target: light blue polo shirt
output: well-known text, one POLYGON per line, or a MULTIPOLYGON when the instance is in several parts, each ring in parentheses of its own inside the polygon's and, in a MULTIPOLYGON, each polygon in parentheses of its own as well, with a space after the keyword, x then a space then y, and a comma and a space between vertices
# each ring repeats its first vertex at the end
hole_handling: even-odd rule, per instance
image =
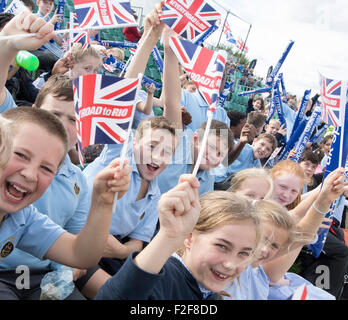
MULTIPOLYGON (((182 131, 180 140, 170 164, 167 167, 158 177, 158 185, 160 190, 162 194, 168 191, 176 186, 181 175, 191 173, 194 168, 192 156, 191 143, 193 132, 191 129, 187 128, 182 131)), ((208 192, 213 191, 214 187, 214 176, 210 175, 210 170, 198 170, 196 177, 200 183, 200 187, 198 190, 200 196, 208 192)))
POLYGON ((260 159, 255 159, 253 153, 253 146, 247 143, 242 150, 240 154, 236 160, 231 164, 227 167, 221 164, 216 168, 211 170, 211 174, 214 175, 215 182, 220 182, 224 181, 233 174, 240 171, 244 169, 256 167, 257 168, 262 168, 261 164, 260 159))
POLYGON ((269 289, 269 279, 261 266, 254 268, 250 265, 240 274, 239 280, 234 278, 232 285, 228 285, 225 289, 226 292, 232 296, 230 297, 224 297, 225 300, 267 300, 269 289))
MULTIPOLYGON (((70 233, 75 234, 79 233, 82 229, 87 219, 90 207, 90 199, 88 193, 88 188, 86 179, 81 170, 71 162, 69 156, 67 155, 59 171, 55 176, 50 185, 40 199, 33 203, 39 212, 48 216, 52 221, 60 226, 70 233)), ((19 249, 15 249, 9 258, 4 262, 7 269, 15 268, 19 265, 23 264, 30 267, 41 268, 47 267, 52 262, 49 260, 40 260, 25 252, 19 249)))
POLYGON ((17 106, 14 101, 12 96, 9 91, 5 87, 6 95, 4 102, 0 107, 0 114, 4 112, 13 108, 17 107, 17 106))
MULTIPOLYGON (((148 115, 142 112, 137 109, 135 109, 134 118, 132 124, 132 129, 134 129, 136 130, 140 122, 145 119, 154 116, 153 110, 151 108, 151 113, 148 115)), ((135 100, 135 105, 139 102, 144 102, 145 104, 147 97, 147 93, 143 90, 139 90, 135 100)))
POLYGON ((7 214, 0 225, 0 268, 4 269, 4 263, 8 257, 10 257, 13 249, 17 248, 29 253, 41 260, 48 250, 58 238, 60 236, 66 231, 56 224, 48 217, 38 212, 36 208, 32 205, 31 205, 17 212, 8 214, 7 214))
MULTIPOLYGON (((192 93, 184 89, 182 89, 181 101, 181 105, 185 107, 187 111, 191 114, 192 118, 192 122, 186 127, 193 131, 197 130, 203 123, 207 121, 207 111, 209 107, 205 100, 202 97, 198 91, 192 93)), ((230 126, 230 121, 224 108, 220 107, 217 107, 213 114, 213 120, 217 120, 226 123, 229 128, 230 126)))
MULTIPOLYGON (((149 185, 148 191, 144 198, 136 201, 142 180, 137 169, 134 156, 132 152, 132 145, 130 140, 127 156, 130 160, 130 164, 132 168, 130 186, 127 192, 121 199, 117 200, 116 209, 112 216, 110 230, 110 234, 115 235, 119 235, 122 239, 126 236, 147 242, 151 240, 154 233, 158 218, 157 204, 161 194, 157 182, 157 178, 153 179, 149 185)), ((85 168, 83 172, 87 180, 90 198, 92 193, 93 182, 96 175, 110 163, 114 159, 120 156, 123 144, 107 144, 104 148, 100 156, 85 168)))

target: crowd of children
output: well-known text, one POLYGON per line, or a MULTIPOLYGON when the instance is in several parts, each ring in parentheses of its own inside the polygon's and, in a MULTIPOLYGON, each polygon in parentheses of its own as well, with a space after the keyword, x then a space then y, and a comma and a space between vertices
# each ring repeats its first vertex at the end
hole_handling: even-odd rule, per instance
POLYGON ((164 62, 161 98, 154 98, 154 86, 146 86, 136 98, 133 129, 126 151, 123 144, 107 144, 85 150, 86 168, 77 167, 77 134, 72 79, 86 74, 100 72, 106 50, 92 44, 86 51, 76 44, 66 56, 54 57, 44 47, 54 37, 52 21, 61 19, 56 13, 47 18, 53 7, 53 0, 37 0, 38 14, 24 11, 7 19, 1 27, 0 36, 36 33, 24 41, 12 38, 1 40, 0 95, 0 300, 40 300, 42 278, 65 265, 72 268, 75 289, 66 298, 72 300, 99 299, 107 300, 128 299, 182 299, 191 300, 220 299, 245 300, 290 299, 297 288, 306 283, 310 299, 340 299, 344 285, 344 276, 348 270, 348 250, 342 238, 338 239, 331 226, 321 263, 329 266, 331 287, 317 287, 314 263, 302 258, 310 255, 307 246, 313 241, 319 228, 327 228, 325 214, 334 200, 343 195, 342 199, 348 195, 343 168, 338 168, 322 179, 332 139, 328 136, 304 152, 300 163, 285 159, 271 166, 264 166, 275 149, 284 146, 284 138, 291 130, 296 112, 284 104, 288 127, 284 129, 277 118, 268 122, 264 100, 257 96, 246 114, 218 107, 214 113, 206 144, 202 144, 207 122, 208 105, 194 85, 186 77, 169 45, 169 38, 174 32, 159 19, 163 2, 146 16, 137 51, 124 74, 124 78, 135 78, 146 69, 148 58, 159 39, 164 43, 164 62), (13 60, 19 50, 27 50, 37 54, 45 72, 38 78, 36 98, 25 106, 17 106, 6 85, 13 60), (16 270, 22 264, 30 269, 30 288, 18 287, 16 270), (295 261, 303 263, 301 275, 289 272, 295 261), (204 151, 196 176, 192 174, 202 147, 204 151), (162 107, 163 116, 153 116, 153 106, 162 107), (126 157, 125 162, 121 161, 123 150, 126 157))

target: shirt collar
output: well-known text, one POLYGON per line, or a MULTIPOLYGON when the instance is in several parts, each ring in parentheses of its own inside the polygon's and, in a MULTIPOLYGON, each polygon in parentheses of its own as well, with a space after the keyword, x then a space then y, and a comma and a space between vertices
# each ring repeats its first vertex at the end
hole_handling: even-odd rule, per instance
MULTIPOLYGON (((196 280, 198 286, 203 296, 203 299, 207 299, 207 297, 215 293, 205 288, 196 280)), ((181 262, 185 268, 189 271, 192 276, 193 276, 191 272, 188 267, 187 267, 182 259, 177 253, 173 253, 172 256, 181 262)))

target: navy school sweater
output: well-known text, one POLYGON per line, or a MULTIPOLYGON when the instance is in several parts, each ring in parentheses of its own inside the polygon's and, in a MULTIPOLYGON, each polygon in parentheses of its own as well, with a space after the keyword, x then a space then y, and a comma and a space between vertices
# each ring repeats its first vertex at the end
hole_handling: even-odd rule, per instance
MULTIPOLYGON (((127 259, 120 270, 101 287, 95 299, 98 300, 203 300, 203 296, 194 277, 178 259, 170 257, 163 267, 159 274, 155 274, 149 273, 139 268, 134 262, 134 258, 139 252, 133 252, 127 259)), ((214 293, 207 297, 207 300, 214 300, 218 299, 218 295, 214 293)))

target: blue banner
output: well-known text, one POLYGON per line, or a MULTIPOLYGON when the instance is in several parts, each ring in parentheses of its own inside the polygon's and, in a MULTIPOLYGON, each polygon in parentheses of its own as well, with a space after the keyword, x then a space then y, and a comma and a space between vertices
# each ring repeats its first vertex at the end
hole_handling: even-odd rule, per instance
POLYGON ((321 113, 321 107, 318 105, 315 109, 310 118, 300 138, 296 147, 296 154, 292 157, 289 158, 289 159, 298 163, 299 163, 300 159, 313 132, 318 119, 320 117, 321 113))
POLYGON ((226 81, 225 84, 225 86, 223 92, 220 93, 218 100, 218 105, 221 107, 223 107, 228 96, 233 86, 234 82, 230 82, 232 83, 226 81))
POLYGON ((5 10, 6 6, 6 0, 0 0, 0 13, 1 13, 5 10))
POLYGON ((213 24, 213 25, 198 37, 194 42, 195 45, 200 45, 214 32, 218 29, 218 26, 215 24, 213 24))
POLYGON ((284 128, 287 128, 286 119, 285 120, 282 104, 280 90, 280 80, 278 79, 275 84, 274 87, 274 93, 272 101, 273 101, 275 108, 276 112, 277 110, 278 118, 279 120, 281 125, 284 125, 284 128))
POLYGON ((306 106, 307 106, 310 96, 311 90, 305 90, 301 103, 301 104, 296 115, 291 134, 292 135, 296 129, 296 128, 300 121, 302 121, 302 120, 305 115, 306 106))
POLYGON ((266 85, 272 85, 273 82, 275 77, 279 71, 282 65, 291 49, 294 43, 294 42, 292 39, 290 42, 283 53, 277 64, 268 77, 266 81, 266 85))
POLYGON ((157 47, 154 47, 152 51, 152 56, 161 74, 163 74, 163 60, 159 51, 157 47))
POLYGON ((324 136, 324 135, 326 131, 329 126, 326 123, 321 129, 317 130, 317 131, 310 140, 311 143, 314 144, 320 142, 324 136))
POLYGON ((257 89, 251 91, 247 91, 238 93, 238 96, 243 96, 255 94, 261 93, 268 92, 272 90, 272 87, 267 87, 263 88, 257 89))
MULTIPOLYGON (((341 104, 339 117, 341 125, 336 127, 333 135, 333 139, 331 147, 328 158, 323 180, 324 181, 328 174, 334 170, 339 167, 346 167, 347 158, 348 152, 348 119, 347 120, 348 112, 348 104, 345 98, 345 105, 341 104)), ((325 243, 328 231, 328 229, 319 229, 318 234, 318 240, 313 244, 309 245, 309 248, 312 250, 314 257, 318 257, 320 254, 325 243)), ((330 207, 330 210, 326 213, 325 217, 331 218, 337 207, 340 201, 340 198, 337 198, 330 207)), ((342 90, 346 94, 348 89, 342 90)))
MULTIPOLYGON (((62 16, 61 15, 62 21, 63 21, 63 18, 65 6, 65 0, 60 0, 58 1, 57 10, 57 14, 61 14, 62 16)), ((54 30, 61 30, 62 28, 63 22, 61 22, 57 22, 54 27, 54 30)))
POLYGON ((283 99, 284 102, 287 103, 287 94, 284 82, 283 73, 280 73, 278 76, 278 77, 280 80, 280 82, 282 90, 282 94, 284 98, 283 99))
POLYGON ((295 145, 299 139, 305 128, 308 121, 307 119, 303 119, 298 126, 295 131, 293 135, 291 135, 283 150, 279 156, 277 160, 277 161, 286 160, 288 156, 290 151, 295 147, 295 145))
POLYGON ((130 48, 137 48, 137 44, 136 43, 132 43, 124 42, 115 41, 101 40, 103 41, 99 41, 101 45, 106 46, 113 47, 130 48))

